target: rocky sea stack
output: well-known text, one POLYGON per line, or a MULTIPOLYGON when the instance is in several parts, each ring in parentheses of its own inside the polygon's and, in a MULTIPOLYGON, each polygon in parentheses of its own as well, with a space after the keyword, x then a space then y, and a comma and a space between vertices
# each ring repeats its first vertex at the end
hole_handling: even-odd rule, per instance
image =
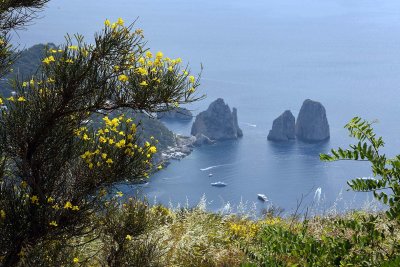
POLYGON ((192 126, 191 133, 194 136, 201 136, 204 142, 206 140, 204 136, 213 141, 218 141, 225 140, 236 139, 243 136, 242 130, 238 126, 237 111, 234 107, 232 112, 230 107, 226 104, 222 98, 218 98, 218 99, 211 103, 207 110, 202 112, 197 115, 195 121, 192 126))
POLYGON ((329 126, 326 114, 326 111, 324 107, 321 103, 308 99, 304 101, 297 118, 296 125, 296 137, 300 140, 306 142, 317 142, 329 139, 330 137, 330 133, 329 126))
POLYGON ((270 130, 267 138, 271 141, 287 141, 293 139, 295 139, 295 118, 291 112, 291 111, 287 110, 286 111, 273 121, 273 125, 271 130, 270 130))
POLYGON ((168 111, 163 112, 159 112, 157 113, 157 117, 158 119, 169 120, 188 121, 190 121, 193 117, 192 112, 187 109, 178 107, 168 111))

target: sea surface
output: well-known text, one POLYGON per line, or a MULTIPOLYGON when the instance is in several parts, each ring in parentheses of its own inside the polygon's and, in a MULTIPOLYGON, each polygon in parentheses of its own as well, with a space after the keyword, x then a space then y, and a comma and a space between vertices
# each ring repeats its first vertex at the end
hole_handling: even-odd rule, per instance
MULTIPOLYGON (((245 206, 259 211, 271 204, 284 208, 288 212, 293 212, 301 201, 303 208, 320 201, 319 209, 323 212, 332 207, 339 211, 362 207, 372 195, 348 192, 346 182, 349 178, 372 176, 368 164, 348 162, 324 163, 319 160, 319 155, 339 146, 345 147, 353 141, 343 127, 355 115, 370 120, 378 120, 375 131, 387 141, 384 152, 393 157, 400 150, 400 1, 396 0, 218 0, 188 0, 116 0, 112 1, 96 0, 52 0, 39 19, 26 30, 15 35, 14 42, 22 48, 38 43, 52 42, 61 44, 65 33, 82 33, 91 41, 94 33, 100 30, 105 19, 115 20, 120 16, 128 23, 136 21, 137 27, 144 29, 148 47, 153 51, 162 51, 169 57, 181 57, 185 63, 189 63, 193 73, 199 73, 203 64, 200 94, 207 94, 207 99, 186 107, 196 114, 205 109, 215 98, 222 97, 232 107, 238 108, 239 123, 245 136, 241 139, 198 148, 188 157, 180 161, 175 161, 165 169, 152 176, 148 184, 139 187, 150 199, 166 204, 194 205, 205 195, 209 209, 214 211, 229 207, 245 206), (308 98, 319 101, 326 107, 332 138, 323 144, 307 144, 299 142, 273 143, 267 141, 267 135, 274 119, 289 108, 296 117, 303 101, 308 98), (210 182, 223 181, 229 185, 222 188, 211 187, 210 182), (266 204, 256 199, 259 192, 265 194, 269 200, 266 204)), ((186 135, 190 134, 191 123, 168 123, 168 127, 175 132, 186 135)), ((134 194, 138 188, 128 186, 123 189, 129 194, 134 194)))

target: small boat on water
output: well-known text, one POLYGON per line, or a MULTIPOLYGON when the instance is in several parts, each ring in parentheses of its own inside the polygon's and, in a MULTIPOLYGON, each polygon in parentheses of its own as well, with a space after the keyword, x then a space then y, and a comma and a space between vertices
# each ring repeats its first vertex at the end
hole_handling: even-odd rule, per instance
POLYGON ((220 182, 211 183, 212 186, 221 187, 225 187, 227 184, 223 182, 222 182, 218 181, 220 182))
POLYGON ((213 175, 214 174, 210 173, 209 172, 208 177, 212 177, 213 175))
POLYGON ((268 199, 266 195, 262 194, 258 194, 257 196, 259 197, 257 198, 265 202, 266 201, 268 201, 268 199))

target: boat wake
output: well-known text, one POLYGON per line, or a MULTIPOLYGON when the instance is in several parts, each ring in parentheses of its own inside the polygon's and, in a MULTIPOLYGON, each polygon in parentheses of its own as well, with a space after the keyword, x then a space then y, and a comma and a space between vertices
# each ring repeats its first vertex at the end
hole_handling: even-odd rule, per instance
POLYGON ((220 165, 210 166, 205 168, 201 168, 200 171, 205 171, 213 169, 220 167, 226 166, 228 165, 232 165, 230 164, 224 164, 220 165))
POLYGON ((241 123, 243 124, 250 127, 254 127, 254 128, 258 126, 255 124, 245 122, 241 123))

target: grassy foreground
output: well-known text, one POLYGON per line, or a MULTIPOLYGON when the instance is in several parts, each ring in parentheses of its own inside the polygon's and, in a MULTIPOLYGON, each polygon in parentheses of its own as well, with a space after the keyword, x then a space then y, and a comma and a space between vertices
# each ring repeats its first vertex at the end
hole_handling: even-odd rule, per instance
POLYGON ((22 253, 21 257, 27 257, 27 261, 44 266, 400 266, 400 232, 398 222, 388 220, 384 214, 374 214, 358 211, 339 216, 314 217, 309 219, 283 218, 270 213, 261 219, 254 220, 234 215, 222 215, 205 211, 200 207, 189 209, 172 210, 160 205, 156 206, 150 205, 145 201, 130 198, 125 201, 120 199, 106 205, 104 214, 92 219, 96 230, 77 240, 72 243, 66 244, 59 240, 39 244, 40 250, 33 249, 29 254, 22 253))

